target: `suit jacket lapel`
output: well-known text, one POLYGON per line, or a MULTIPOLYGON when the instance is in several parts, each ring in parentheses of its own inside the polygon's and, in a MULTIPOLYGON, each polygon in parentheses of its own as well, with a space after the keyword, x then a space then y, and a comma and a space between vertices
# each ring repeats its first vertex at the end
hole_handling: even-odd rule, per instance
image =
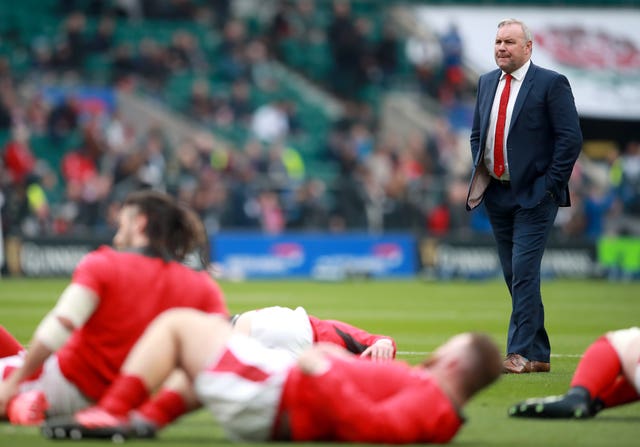
POLYGON ((490 176, 483 161, 483 158, 489 126, 491 111, 502 71, 498 69, 493 72, 486 75, 487 80, 482 82, 482 87, 478 95, 478 106, 481 111, 480 134, 480 146, 477 151, 466 201, 466 209, 471 210, 477 207, 482 201, 486 189, 490 181, 490 176))
POLYGON ((481 159, 484 152, 489 127, 491 111, 496 92, 502 72, 499 68, 492 73, 489 83, 486 83, 492 88, 485 89, 483 96, 483 106, 485 113, 482 114, 480 147, 475 162, 476 166, 481 159))
POLYGON ((485 107, 486 109, 483 117, 482 128, 486 136, 489 126, 490 117, 494 99, 501 75, 502 71, 499 69, 493 73, 492 80, 490 84, 491 88, 486 91, 485 96, 485 107))
POLYGON ((512 114, 510 122, 510 129, 516 121, 518 116, 521 111, 526 99, 526 97, 533 85, 533 81, 537 67, 532 63, 529 68, 524 79, 521 87, 518 93, 512 114))

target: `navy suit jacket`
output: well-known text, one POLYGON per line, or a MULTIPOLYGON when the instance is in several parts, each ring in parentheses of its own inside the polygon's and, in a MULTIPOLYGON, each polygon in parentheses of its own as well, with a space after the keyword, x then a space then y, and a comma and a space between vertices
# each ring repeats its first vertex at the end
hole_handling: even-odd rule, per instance
MULTIPOLYGON (((531 63, 516 98, 507 138, 507 156, 512 189, 515 193, 518 204, 524 208, 532 208, 541 202, 549 193, 560 206, 570 206, 568 183, 573 167, 582 147, 582 134, 571 88, 566 77, 556 72, 542 68, 531 63)), ((490 179, 483 160, 492 105, 502 71, 497 69, 480 77, 470 140, 473 160, 473 167, 466 208, 471 210, 480 204, 490 179)))

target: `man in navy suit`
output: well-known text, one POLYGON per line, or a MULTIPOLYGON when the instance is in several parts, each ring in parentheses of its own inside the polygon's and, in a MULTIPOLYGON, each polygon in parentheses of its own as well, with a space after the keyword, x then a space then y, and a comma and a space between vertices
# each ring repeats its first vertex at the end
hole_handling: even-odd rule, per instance
POLYGON ((582 147, 582 136, 573 96, 567 77, 535 65, 530 60, 533 45, 531 31, 520 20, 508 19, 499 23, 494 46, 495 59, 499 68, 480 77, 470 141, 474 165, 467 200, 467 209, 472 210, 483 201, 491 223, 505 280, 513 301, 507 340, 507 355, 503 364, 503 373, 546 372, 550 370, 550 343, 544 324, 544 311, 540 288, 540 266, 549 233, 552 228, 559 206, 570 206, 568 183, 573 167, 582 147))

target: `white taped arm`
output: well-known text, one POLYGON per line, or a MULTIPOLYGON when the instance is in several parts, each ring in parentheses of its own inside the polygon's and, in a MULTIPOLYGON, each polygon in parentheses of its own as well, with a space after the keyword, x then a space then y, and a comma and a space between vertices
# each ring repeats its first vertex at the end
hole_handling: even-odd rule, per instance
POLYGON ((74 329, 82 326, 94 312, 99 300, 98 296, 93 290, 81 285, 72 283, 64 290, 52 312, 58 317, 64 318, 70 321, 74 329))
POLYGON ((91 289, 77 284, 70 284, 63 292, 56 305, 42 321, 36 331, 36 337, 46 346, 53 351, 57 350, 67 341, 73 330, 81 326, 87 321, 94 311, 98 303, 98 297, 91 289))
POLYGON ((68 339, 71 334, 72 330, 64 324, 62 322, 53 312, 48 313, 39 325, 35 333, 35 338, 53 352, 57 351, 68 339))

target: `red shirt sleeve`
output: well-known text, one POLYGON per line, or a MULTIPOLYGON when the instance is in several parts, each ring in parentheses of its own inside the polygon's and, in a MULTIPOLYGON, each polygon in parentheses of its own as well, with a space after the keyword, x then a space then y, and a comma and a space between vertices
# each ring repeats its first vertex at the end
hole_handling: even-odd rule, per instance
POLYGON ((393 345, 393 355, 396 356, 396 342, 391 337, 380 335, 371 334, 361 329, 346 323, 335 320, 322 320, 313 316, 309 315, 309 319, 314 333, 314 342, 329 342, 343 347, 354 354, 359 354, 380 339, 387 339, 391 341, 393 345))

